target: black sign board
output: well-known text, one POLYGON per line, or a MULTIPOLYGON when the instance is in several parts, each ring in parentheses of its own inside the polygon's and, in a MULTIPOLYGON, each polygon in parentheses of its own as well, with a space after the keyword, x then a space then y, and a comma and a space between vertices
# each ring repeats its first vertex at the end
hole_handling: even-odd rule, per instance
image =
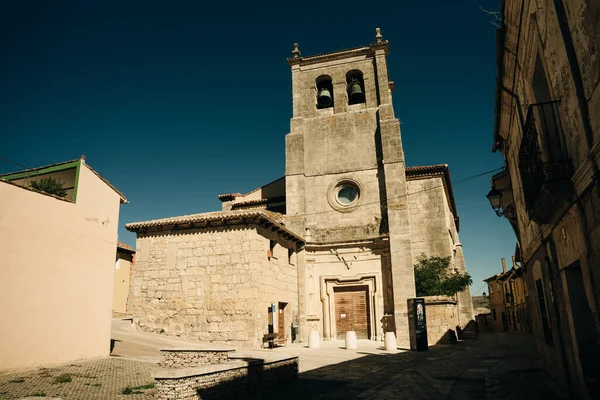
POLYGON ((423 298, 413 298, 408 300, 409 328, 410 342, 411 350, 416 351, 423 351, 428 350, 427 328, 426 311, 425 302, 423 298))

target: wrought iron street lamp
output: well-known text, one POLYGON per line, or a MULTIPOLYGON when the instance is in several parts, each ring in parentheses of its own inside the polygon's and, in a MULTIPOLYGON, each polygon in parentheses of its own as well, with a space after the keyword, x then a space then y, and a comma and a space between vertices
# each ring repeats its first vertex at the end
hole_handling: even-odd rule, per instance
POLYGON ((503 215, 501 204, 502 193, 499 191, 494 188, 496 187, 492 187, 486 197, 487 197, 490 202, 491 206, 496 213, 499 218, 503 215))
POLYGON ((515 208, 514 204, 511 204, 504 209, 503 210, 501 199, 502 201, 502 193, 493 187, 486 196, 490 202, 491 205, 497 216, 500 217, 506 215, 507 218, 514 220, 516 215, 515 208))

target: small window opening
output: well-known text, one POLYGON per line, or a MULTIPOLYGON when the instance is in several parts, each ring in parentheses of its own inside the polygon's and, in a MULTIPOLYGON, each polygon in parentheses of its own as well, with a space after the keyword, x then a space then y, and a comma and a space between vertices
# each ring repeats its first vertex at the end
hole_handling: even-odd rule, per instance
POLYGON ((288 262, 289 264, 293 264, 294 263, 293 260, 294 250, 290 248, 289 250, 288 248, 288 262))
POLYGON ((321 109, 333 107, 334 103, 334 97, 333 90, 332 81, 331 77, 325 75, 320 77, 316 79, 317 97, 317 108, 321 109))
POLYGON ((363 75, 361 71, 355 70, 346 73, 346 78, 348 98, 348 104, 351 105, 356 104, 365 103, 365 95, 363 75))

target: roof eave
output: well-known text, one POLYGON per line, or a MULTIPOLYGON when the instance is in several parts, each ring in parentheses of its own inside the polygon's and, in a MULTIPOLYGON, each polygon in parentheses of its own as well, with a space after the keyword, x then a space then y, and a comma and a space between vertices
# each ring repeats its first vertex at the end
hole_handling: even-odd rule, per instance
POLYGON ((172 229, 176 230, 185 229, 191 229, 253 223, 278 231, 284 238, 300 243, 304 245, 306 240, 294 233, 278 222, 261 212, 255 212, 247 214, 241 215, 221 216, 223 217, 196 221, 158 221, 151 225, 143 226, 144 222, 126 224, 125 226, 128 231, 139 233, 151 232, 156 231, 172 229))

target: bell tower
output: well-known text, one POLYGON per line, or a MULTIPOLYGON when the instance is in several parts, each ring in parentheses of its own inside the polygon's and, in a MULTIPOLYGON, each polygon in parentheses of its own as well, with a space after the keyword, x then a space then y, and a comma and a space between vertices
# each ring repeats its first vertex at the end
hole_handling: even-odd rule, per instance
POLYGON ((407 199, 407 187, 399 121, 395 118, 392 103, 393 82, 389 81, 386 62, 389 46, 377 28, 376 41, 370 45, 303 58, 297 43, 288 62, 292 70, 293 110, 290 133, 286 137, 286 226, 306 239, 305 268, 299 272, 301 333, 307 335, 310 329, 319 330, 325 339, 334 339, 347 329, 364 332, 370 339, 381 339, 386 331, 395 331, 400 345, 408 344, 407 298, 415 296, 407 199), (366 312, 359 306, 347 311, 349 298, 353 304, 365 304, 366 312), (352 327, 347 324, 352 314, 352 327), (366 324, 360 322, 365 314, 366 324))

